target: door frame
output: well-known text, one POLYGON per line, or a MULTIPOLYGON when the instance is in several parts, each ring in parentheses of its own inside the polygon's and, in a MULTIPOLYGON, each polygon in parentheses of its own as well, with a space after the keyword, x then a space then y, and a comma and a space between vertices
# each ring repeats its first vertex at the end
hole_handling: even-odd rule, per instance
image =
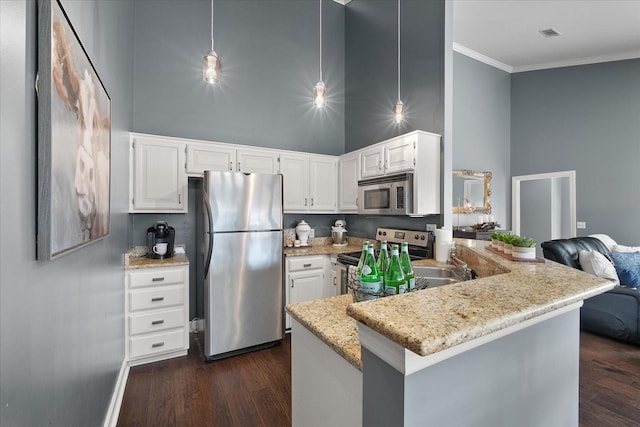
POLYGON ((565 171, 527 175, 515 176, 512 177, 512 228, 514 234, 520 235, 520 207, 521 183, 525 181, 544 180, 549 180, 557 178, 569 178, 569 200, 570 230, 570 237, 576 237, 576 223, 577 219, 576 210, 576 170, 565 171))

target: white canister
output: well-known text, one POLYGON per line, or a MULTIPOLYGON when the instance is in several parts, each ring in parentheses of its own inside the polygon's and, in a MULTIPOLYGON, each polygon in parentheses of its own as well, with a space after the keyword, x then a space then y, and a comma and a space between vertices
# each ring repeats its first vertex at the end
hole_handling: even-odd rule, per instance
POLYGON ((309 224, 304 221, 306 220, 301 220, 297 225, 295 229, 296 231, 296 235, 297 235, 300 242, 303 246, 307 245, 310 232, 311 228, 309 224))

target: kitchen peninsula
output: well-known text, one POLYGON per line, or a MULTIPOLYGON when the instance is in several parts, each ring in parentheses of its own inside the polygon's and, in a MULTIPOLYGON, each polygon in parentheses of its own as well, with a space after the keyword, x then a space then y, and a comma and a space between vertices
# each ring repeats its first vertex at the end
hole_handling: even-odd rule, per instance
POLYGON ((578 425, 579 310, 583 300, 613 288, 614 283, 556 263, 513 262, 487 250, 484 241, 456 239, 456 250, 459 257, 478 273, 479 279, 356 304, 346 295, 291 305, 286 308, 292 317, 292 405, 293 425, 419 425, 450 426, 473 425, 509 426, 514 425, 578 425))

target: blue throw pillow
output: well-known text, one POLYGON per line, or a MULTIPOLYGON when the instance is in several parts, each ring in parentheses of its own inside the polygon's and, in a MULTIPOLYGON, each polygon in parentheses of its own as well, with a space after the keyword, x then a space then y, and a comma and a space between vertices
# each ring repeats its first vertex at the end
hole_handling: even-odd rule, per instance
POLYGON ((640 288, 640 252, 633 252, 629 253, 619 252, 612 252, 612 256, 616 271, 619 277, 621 285, 636 288, 640 288))

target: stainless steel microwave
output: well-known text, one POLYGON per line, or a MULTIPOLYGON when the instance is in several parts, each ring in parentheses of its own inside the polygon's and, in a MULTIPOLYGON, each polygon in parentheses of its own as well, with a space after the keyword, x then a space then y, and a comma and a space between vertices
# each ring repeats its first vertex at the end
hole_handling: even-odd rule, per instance
POLYGON ((413 173, 407 173, 405 174, 393 175, 358 181, 358 212, 362 214, 385 215, 409 215, 413 210, 413 173))

